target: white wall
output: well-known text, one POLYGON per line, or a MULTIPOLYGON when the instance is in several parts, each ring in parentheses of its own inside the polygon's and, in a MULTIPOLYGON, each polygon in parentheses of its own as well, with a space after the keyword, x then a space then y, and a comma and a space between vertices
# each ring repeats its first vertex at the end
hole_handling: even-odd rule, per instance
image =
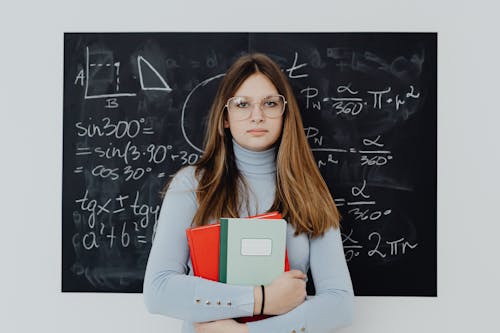
POLYGON ((498 325, 500 269, 498 242, 500 220, 498 216, 500 148, 498 128, 500 124, 498 91, 500 40, 495 33, 500 27, 495 1, 354 1, 339 3, 332 1, 287 1, 255 0, 242 2, 233 0, 185 2, 157 1, 99 1, 91 0, 75 2, 60 0, 0 5, 0 104, 0 131, 1 257, 0 332, 163 332, 180 332, 180 321, 149 315, 143 306, 142 295, 61 293, 61 219, 63 32, 96 31, 138 32, 149 31, 328 31, 419 31, 439 33, 438 94, 438 298, 356 297, 356 323, 342 332, 493 332, 498 325))

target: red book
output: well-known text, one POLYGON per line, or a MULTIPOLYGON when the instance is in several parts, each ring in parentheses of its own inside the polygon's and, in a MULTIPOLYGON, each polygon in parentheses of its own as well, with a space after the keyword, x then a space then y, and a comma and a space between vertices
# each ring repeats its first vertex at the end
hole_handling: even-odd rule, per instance
MULTIPOLYGON (((215 224, 185 229, 190 251, 190 256, 193 268, 194 275, 207 279, 218 282, 219 264, 220 223, 215 224)), ((276 211, 249 217, 249 218, 270 219, 282 219, 282 214, 276 211)), ((256 315, 256 316, 236 318, 239 323, 261 320, 271 316, 265 315, 256 315)), ((285 272, 290 270, 287 252, 285 252, 285 272)))
POLYGON ((193 268, 194 275, 210 280, 218 282, 219 255, 220 223, 197 227, 186 229, 186 233, 190 252, 190 256, 193 268))

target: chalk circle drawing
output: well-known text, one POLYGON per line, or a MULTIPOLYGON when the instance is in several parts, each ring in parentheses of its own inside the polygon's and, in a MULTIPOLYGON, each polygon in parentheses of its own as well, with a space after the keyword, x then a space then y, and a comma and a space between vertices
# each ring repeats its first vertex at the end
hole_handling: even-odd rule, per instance
POLYGON ((204 132, 204 128, 200 129, 196 129, 186 126, 186 124, 198 124, 204 127, 216 88, 215 81, 226 75, 224 74, 219 74, 209 78, 196 85, 187 96, 182 108, 181 117, 181 125, 183 137, 190 146, 198 152, 203 153, 202 146, 202 142, 194 143, 190 138, 190 134, 187 132, 194 132, 192 137, 200 137, 199 130, 204 132), (214 93, 208 95, 203 92, 209 89, 214 90, 214 93), (205 105, 200 108, 190 106, 193 104, 205 105), (208 99, 205 97, 207 96, 211 97, 208 99), (190 117, 190 121, 186 119, 190 117), (192 121, 196 119, 198 121, 192 121))

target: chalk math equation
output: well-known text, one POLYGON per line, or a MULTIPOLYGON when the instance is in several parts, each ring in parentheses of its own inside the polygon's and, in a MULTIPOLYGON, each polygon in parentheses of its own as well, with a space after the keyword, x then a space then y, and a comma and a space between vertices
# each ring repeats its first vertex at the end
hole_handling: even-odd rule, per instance
POLYGON ((73 212, 73 221, 79 230, 82 230, 82 234, 78 234, 73 237, 73 246, 76 248, 82 248, 87 251, 104 247, 111 249, 115 247, 127 248, 129 246, 137 248, 144 247, 148 244, 152 243, 153 237, 147 230, 153 228, 153 236, 155 230, 156 223, 158 219, 160 207, 159 205, 152 206, 144 203, 141 199, 139 191, 137 191, 132 195, 120 195, 116 197, 103 199, 102 200, 91 198, 87 189, 81 196, 74 201, 78 209, 73 212), (128 217, 128 221, 124 221, 120 227, 109 223, 103 223, 121 215, 128 217))
MULTIPOLYGON (((292 82, 300 81, 303 88, 299 89, 298 98, 302 98, 302 113, 304 117, 304 130, 320 170, 326 175, 347 165, 352 169, 360 170, 357 179, 349 179, 350 192, 341 194, 334 193, 334 200, 342 215, 346 232, 342 233, 345 255, 349 262, 355 261, 361 254, 372 261, 381 262, 400 259, 411 254, 419 247, 419 242, 404 220, 398 206, 393 207, 387 199, 380 202, 376 197, 381 194, 380 189, 377 194, 369 192, 372 185, 380 186, 380 183, 372 184, 368 176, 371 171, 378 171, 389 167, 398 157, 386 140, 387 127, 382 126, 378 129, 377 124, 402 122, 406 120, 418 110, 423 96, 419 86, 419 81, 411 82, 406 75, 405 68, 410 71, 421 72, 423 55, 415 54, 408 59, 402 56, 387 61, 373 53, 368 52, 362 53, 334 48, 328 48, 327 58, 333 59, 333 66, 337 66, 341 72, 347 70, 366 73, 374 72, 373 68, 386 73, 393 80, 368 83, 357 81, 347 81, 325 89, 325 85, 313 78, 318 69, 322 71, 332 65, 320 59, 316 53, 314 57, 301 56, 300 52, 294 52, 292 66, 284 70, 292 82), (376 135, 343 134, 351 145, 341 145, 331 139, 332 126, 336 128, 345 125, 347 129, 356 127, 353 123, 371 122, 374 126, 370 132, 376 135), (321 118, 319 126, 308 124, 307 120, 321 118), (314 86, 316 81, 320 86, 314 86), (312 61, 301 60, 307 58, 312 61), (374 87, 368 88, 371 83, 374 87)), ((334 192, 337 187, 333 184, 334 192)))

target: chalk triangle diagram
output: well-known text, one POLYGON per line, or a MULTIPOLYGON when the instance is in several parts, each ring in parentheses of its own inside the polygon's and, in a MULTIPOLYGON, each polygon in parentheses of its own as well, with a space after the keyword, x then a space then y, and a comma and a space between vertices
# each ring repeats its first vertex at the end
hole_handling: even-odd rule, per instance
POLYGON ((145 58, 139 55, 137 58, 139 76, 140 80, 141 88, 144 90, 150 90, 165 91, 170 92, 172 90, 161 75, 158 72, 145 58), (147 79, 147 85, 144 84, 144 77, 148 78, 147 79))

